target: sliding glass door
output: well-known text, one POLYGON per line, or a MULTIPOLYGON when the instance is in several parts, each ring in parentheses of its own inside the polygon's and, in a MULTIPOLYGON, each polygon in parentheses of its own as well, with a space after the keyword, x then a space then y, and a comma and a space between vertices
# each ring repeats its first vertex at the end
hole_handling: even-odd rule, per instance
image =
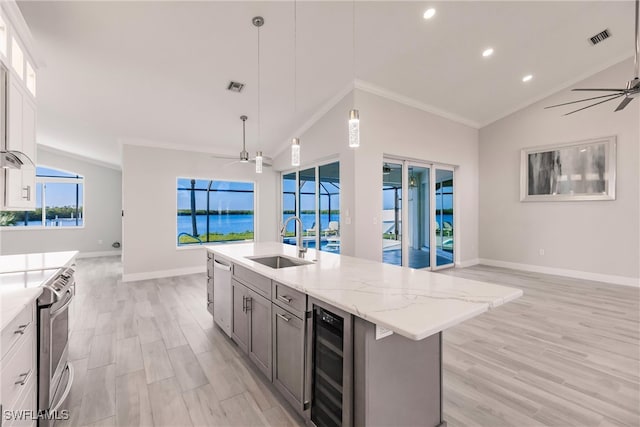
MULTIPOLYGON (((340 249, 340 186, 339 161, 308 168, 297 172, 282 173, 282 215, 283 221, 292 216, 298 216, 303 224, 301 232, 304 246, 339 253, 340 249)), ((296 224, 293 220, 287 225, 286 236, 282 239, 284 243, 295 245, 297 235, 296 224)))
POLYGON ((454 262, 454 189, 453 185, 454 169, 450 167, 405 160, 385 159, 382 166, 383 189, 382 228, 382 260, 386 263, 420 269, 428 268, 432 270, 452 266, 454 262))
POLYGON ((431 266, 430 253, 430 200, 429 196, 430 182, 430 168, 410 165, 408 167, 408 242, 408 261, 407 265, 412 268, 427 268, 431 266))
MULTIPOLYGON (((297 215, 297 198, 296 183, 297 181, 296 172, 285 174, 282 175, 282 223, 284 224, 289 217, 297 215)), ((283 243, 296 245, 296 225, 294 221, 288 223, 283 239, 283 243)))
POLYGON ((436 227, 435 240, 435 247, 436 267, 440 267, 453 266, 454 262, 454 186, 453 182, 454 178, 454 174, 453 169, 449 169, 435 168, 435 219, 434 226, 436 227))
POLYGON ((403 167, 402 163, 384 162, 382 169, 383 182, 382 191, 383 199, 382 222, 383 262, 396 265, 403 265, 402 258, 403 253, 402 248, 402 211, 403 189, 403 167))

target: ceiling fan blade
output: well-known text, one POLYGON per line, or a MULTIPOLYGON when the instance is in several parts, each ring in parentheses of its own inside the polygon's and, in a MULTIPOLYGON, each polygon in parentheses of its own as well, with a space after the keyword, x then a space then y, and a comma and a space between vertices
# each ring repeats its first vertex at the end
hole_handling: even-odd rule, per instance
POLYGON ((557 107, 576 103, 583 102, 591 100, 604 98, 613 97, 617 97, 620 95, 618 94, 607 94, 609 95, 605 95, 589 98, 583 99, 570 102, 563 103, 555 105, 544 107, 544 109, 554 108, 557 107))
POLYGON ((632 100, 633 98, 628 96, 621 102, 615 110, 616 112, 621 110, 625 108, 632 100))
POLYGON ((627 89, 622 89, 594 88, 579 88, 577 89, 572 89, 572 91, 599 91, 618 92, 623 92, 627 89))
POLYGON ((598 102, 590 105, 571 112, 564 114, 564 116, 570 115, 575 113, 586 109, 612 100, 616 99, 622 96, 624 96, 624 94, 620 94, 613 97, 607 99, 603 101, 598 102))

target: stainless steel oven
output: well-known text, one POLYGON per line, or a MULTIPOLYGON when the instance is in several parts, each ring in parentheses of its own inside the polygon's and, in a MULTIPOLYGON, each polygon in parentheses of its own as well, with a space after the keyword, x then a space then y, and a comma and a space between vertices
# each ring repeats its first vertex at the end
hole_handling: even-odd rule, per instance
POLYGON ((38 408, 41 413, 47 413, 47 415, 39 417, 39 426, 53 426, 56 416, 64 409, 68 409, 65 404, 73 382, 73 368, 68 359, 69 325, 69 308, 75 293, 74 269, 70 268, 61 269, 44 287, 43 293, 38 300, 38 323, 39 327, 38 358, 39 377, 38 384, 38 408))

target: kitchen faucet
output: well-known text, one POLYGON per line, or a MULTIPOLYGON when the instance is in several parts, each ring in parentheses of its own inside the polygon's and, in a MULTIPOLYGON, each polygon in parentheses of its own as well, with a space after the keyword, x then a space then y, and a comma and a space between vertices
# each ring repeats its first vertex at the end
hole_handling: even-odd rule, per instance
POLYGON ((302 232, 303 225, 301 219, 296 216, 291 216, 285 221, 281 228, 280 233, 282 237, 285 237, 286 232, 286 228, 289 222, 293 220, 297 221, 299 227, 297 235, 297 240, 298 258, 304 258, 304 254, 307 252, 307 248, 303 247, 302 232))

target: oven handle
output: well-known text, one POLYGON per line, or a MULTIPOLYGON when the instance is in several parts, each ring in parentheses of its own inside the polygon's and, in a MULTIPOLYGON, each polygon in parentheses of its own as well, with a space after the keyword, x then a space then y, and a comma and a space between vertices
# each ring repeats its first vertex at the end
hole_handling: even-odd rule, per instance
POLYGON ((70 305, 73 299, 74 291, 73 293, 73 288, 69 288, 66 293, 71 295, 68 299, 66 303, 55 311, 50 314, 50 319, 52 320, 54 319, 70 305))
POLYGON ((64 392, 54 408, 49 411, 52 413, 56 413, 60 407, 64 402, 69 394, 71 390, 74 378, 74 370, 73 366, 71 362, 67 362, 65 369, 69 369, 69 378, 64 392))

